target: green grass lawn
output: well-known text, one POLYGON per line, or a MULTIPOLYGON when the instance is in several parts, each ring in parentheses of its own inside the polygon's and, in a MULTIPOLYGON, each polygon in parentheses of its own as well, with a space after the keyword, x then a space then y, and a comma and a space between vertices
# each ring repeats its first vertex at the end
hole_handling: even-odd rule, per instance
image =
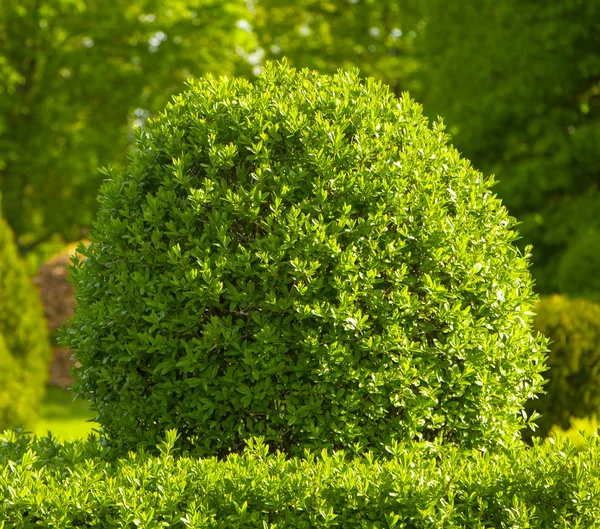
MULTIPOLYGON (((74 440, 79 438, 84 439, 98 426, 96 422, 87 422, 95 416, 92 412, 88 411, 88 403, 79 399, 73 401, 74 396, 73 392, 55 387, 49 387, 40 411, 40 420, 34 425, 25 429, 39 436, 46 436, 49 430, 60 441, 74 440)), ((572 429, 566 432, 556 427, 550 432, 556 437, 568 437, 578 449, 582 449, 585 443, 579 431, 584 430, 588 436, 600 431, 600 419, 596 418, 589 419, 574 419, 572 429)))
POLYGON ((41 407, 40 420, 28 429, 39 436, 46 435, 50 430, 53 436, 61 440, 71 440, 79 438, 85 438, 98 425, 94 422, 85 422, 95 417, 88 409, 88 403, 79 399, 73 401, 74 395, 71 391, 50 387, 41 407))

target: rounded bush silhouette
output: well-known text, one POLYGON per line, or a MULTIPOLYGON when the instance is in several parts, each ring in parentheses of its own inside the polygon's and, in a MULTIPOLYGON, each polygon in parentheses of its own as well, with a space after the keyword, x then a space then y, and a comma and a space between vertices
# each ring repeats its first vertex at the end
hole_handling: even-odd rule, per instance
POLYGON ((440 124, 429 126, 419 107, 407 95, 398 100, 384 85, 345 72, 331 77, 292 69, 284 63, 267 65, 254 84, 241 79, 197 80, 139 134, 129 167, 119 172, 110 171, 101 193, 101 209, 82 263, 74 265, 78 308, 64 339, 80 361, 75 390, 94 405, 106 439, 116 448, 153 447, 167 429, 179 429, 179 447, 201 455, 223 455, 241 450, 250 436, 262 436, 271 446, 292 454, 325 447, 380 452, 393 441, 419 439, 482 446, 518 438, 524 402, 540 389, 544 344, 532 333, 529 311, 534 301, 527 260, 514 245, 514 222, 490 190, 492 181, 481 176, 449 144, 440 124))
POLYGON ((565 296, 554 295, 541 300, 537 307, 533 326, 550 339, 548 362, 549 370, 544 373, 547 383, 543 386, 545 394, 527 404, 527 409, 538 411, 542 416, 538 421, 540 435, 547 435, 553 425, 566 430, 570 429, 572 417, 583 418, 600 414, 600 305, 583 299, 570 299, 565 296))
POLYGON ((0 431, 10 427, 19 427, 32 424, 37 417, 39 406, 45 390, 51 356, 44 317, 39 297, 26 272, 24 265, 18 256, 12 232, 4 220, 0 216, 0 416, 0 431))

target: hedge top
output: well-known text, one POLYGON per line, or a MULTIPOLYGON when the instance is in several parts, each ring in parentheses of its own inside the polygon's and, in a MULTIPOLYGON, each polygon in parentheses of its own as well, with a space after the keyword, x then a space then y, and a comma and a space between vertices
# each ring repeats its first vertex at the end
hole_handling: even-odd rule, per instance
POLYGON ((440 124, 430 126, 408 95, 398 100, 382 84, 345 71, 331 77, 269 63, 254 84, 241 79, 197 80, 141 132, 130 165, 122 172, 109 171, 100 196, 101 210, 82 263, 73 263, 79 307, 65 338, 81 363, 75 390, 93 403, 105 435, 115 447, 154 446, 166 429, 178 428, 181 445, 203 456, 241 450, 249 436, 261 435, 274 448, 301 455, 305 448, 368 448, 381 453, 392 440, 427 439, 476 446, 502 443, 518 437, 524 402, 540 389, 544 344, 531 331, 532 286, 526 257, 515 248, 514 222, 490 190, 491 183, 449 146, 440 124))
POLYGON ((522 444, 496 454, 469 451, 450 446, 436 447, 433 454, 420 443, 407 443, 393 447, 395 457, 385 461, 374 456, 349 457, 342 452, 310 454, 305 458, 287 458, 284 453, 271 454, 262 442, 250 443, 241 454, 233 454, 221 462, 215 458, 180 457, 174 445, 176 432, 169 432, 156 448, 157 456, 132 452, 116 460, 106 456, 98 439, 61 443, 49 437, 33 439, 8 432, 0 437, 0 520, 11 529, 38 529, 42 527, 100 528, 104 529, 130 527, 186 529, 217 528, 337 529, 342 528, 475 528, 581 529, 597 527, 600 514, 600 439, 596 436, 584 440, 584 450, 576 455, 571 444, 564 441, 536 443, 531 448, 522 444))

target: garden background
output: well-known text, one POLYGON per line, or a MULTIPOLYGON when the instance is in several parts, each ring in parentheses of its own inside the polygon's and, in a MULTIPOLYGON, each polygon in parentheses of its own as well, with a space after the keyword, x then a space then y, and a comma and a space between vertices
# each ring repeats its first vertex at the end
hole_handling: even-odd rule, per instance
MULTIPOLYGON (((286 58, 293 67, 309 67, 325 74, 358 67, 362 76, 383 80, 397 96, 407 90, 432 120, 441 115, 455 146, 478 169, 497 178, 495 190, 513 216, 520 220, 521 246, 532 245, 532 271, 541 300, 535 325, 552 339, 546 398, 531 405, 546 417, 540 424, 543 436, 554 426, 594 429, 600 405, 600 194, 600 1, 470 0, 450 3, 439 0, 301 0, 293 3, 279 0, 150 0, 146 1, 88 0, 4 0, 0 5, 0 175, 1 211, 17 246, 19 267, 27 274, 27 281, 14 281, 10 288, 35 288, 44 301, 49 334, 39 333, 56 350, 51 382, 39 419, 34 412, 25 427, 44 434, 48 428, 63 437, 84 436, 93 425, 84 402, 71 403, 72 397, 59 388, 70 384, 64 373, 69 355, 56 343, 55 331, 72 309, 72 289, 66 281, 66 265, 77 241, 84 240, 97 209, 96 194, 105 176, 99 167, 123 167, 134 137, 133 130, 158 113, 171 98, 185 88, 185 80, 209 74, 255 78, 267 60, 286 58)), ((0 308, 0 321, 25 317, 20 295, 5 287, 0 308)), ((0 416, 0 427, 17 426, 8 414, 0 416)), ((11 385, 0 377, 6 394, 11 385)), ((0 397, 10 400, 0 386, 0 397)))

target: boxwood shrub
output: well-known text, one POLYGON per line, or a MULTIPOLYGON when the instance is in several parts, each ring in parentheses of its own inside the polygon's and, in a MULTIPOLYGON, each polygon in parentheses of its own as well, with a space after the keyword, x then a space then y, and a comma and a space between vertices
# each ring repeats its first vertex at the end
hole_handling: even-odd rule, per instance
POLYGON ((469 446, 497 446, 518 436, 524 403, 540 389, 544 343, 531 330, 532 285, 526 257, 515 248, 515 223, 490 189, 494 182, 474 170, 448 143, 441 124, 428 124, 420 109, 406 94, 399 101, 385 86, 370 79, 361 82, 356 72, 325 76, 279 64, 268 65, 254 84, 240 79, 207 79, 196 81, 139 134, 130 165, 121 171, 109 171, 100 195, 101 209, 82 263, 74 263, 78 308, 64 339, 81 364, 76 383, 77 394, 92 402, 104 435, 115 449, 154 446, 167 429, 178 428, 181 446, 203 456, 241 451, 250 436, 263 436, 270 446, 294 455, 318 448, 383 451, 393 440, 437 440, 469 446))
POLYGON ((12 231, 0 215, 0 431, 10 427, 17 427, 32 423, 36 419, 41 399, 44 395, 51 355, 45 322, 39 296, 26 272, 25 267, 18 255, 12 231))
POLYGON ((267 445, 252 442, 242 454, 233 454, 224 460, 191 458, 176 452, 175 435, 170 431, 155 457, 135 451, 118 461, 103 456, 103 447, 96 441, 59 444, 48 438, 33 440, 11 434, 0 438, 0 529, 29 529, 40 527, 119 528, 279 528, 391 528, 448 529, 453 528, 568 529, 597 527, 600 516, 600 439, 588 439, 588 449, 578 453, 566 442, 535 444, 532 449, 516 443, 510 450, 482 451, 411 443, 389 447, 393 457, 385 461, 374 456, 352 457, 326 451, 300 458, 268 453, 267 445))

